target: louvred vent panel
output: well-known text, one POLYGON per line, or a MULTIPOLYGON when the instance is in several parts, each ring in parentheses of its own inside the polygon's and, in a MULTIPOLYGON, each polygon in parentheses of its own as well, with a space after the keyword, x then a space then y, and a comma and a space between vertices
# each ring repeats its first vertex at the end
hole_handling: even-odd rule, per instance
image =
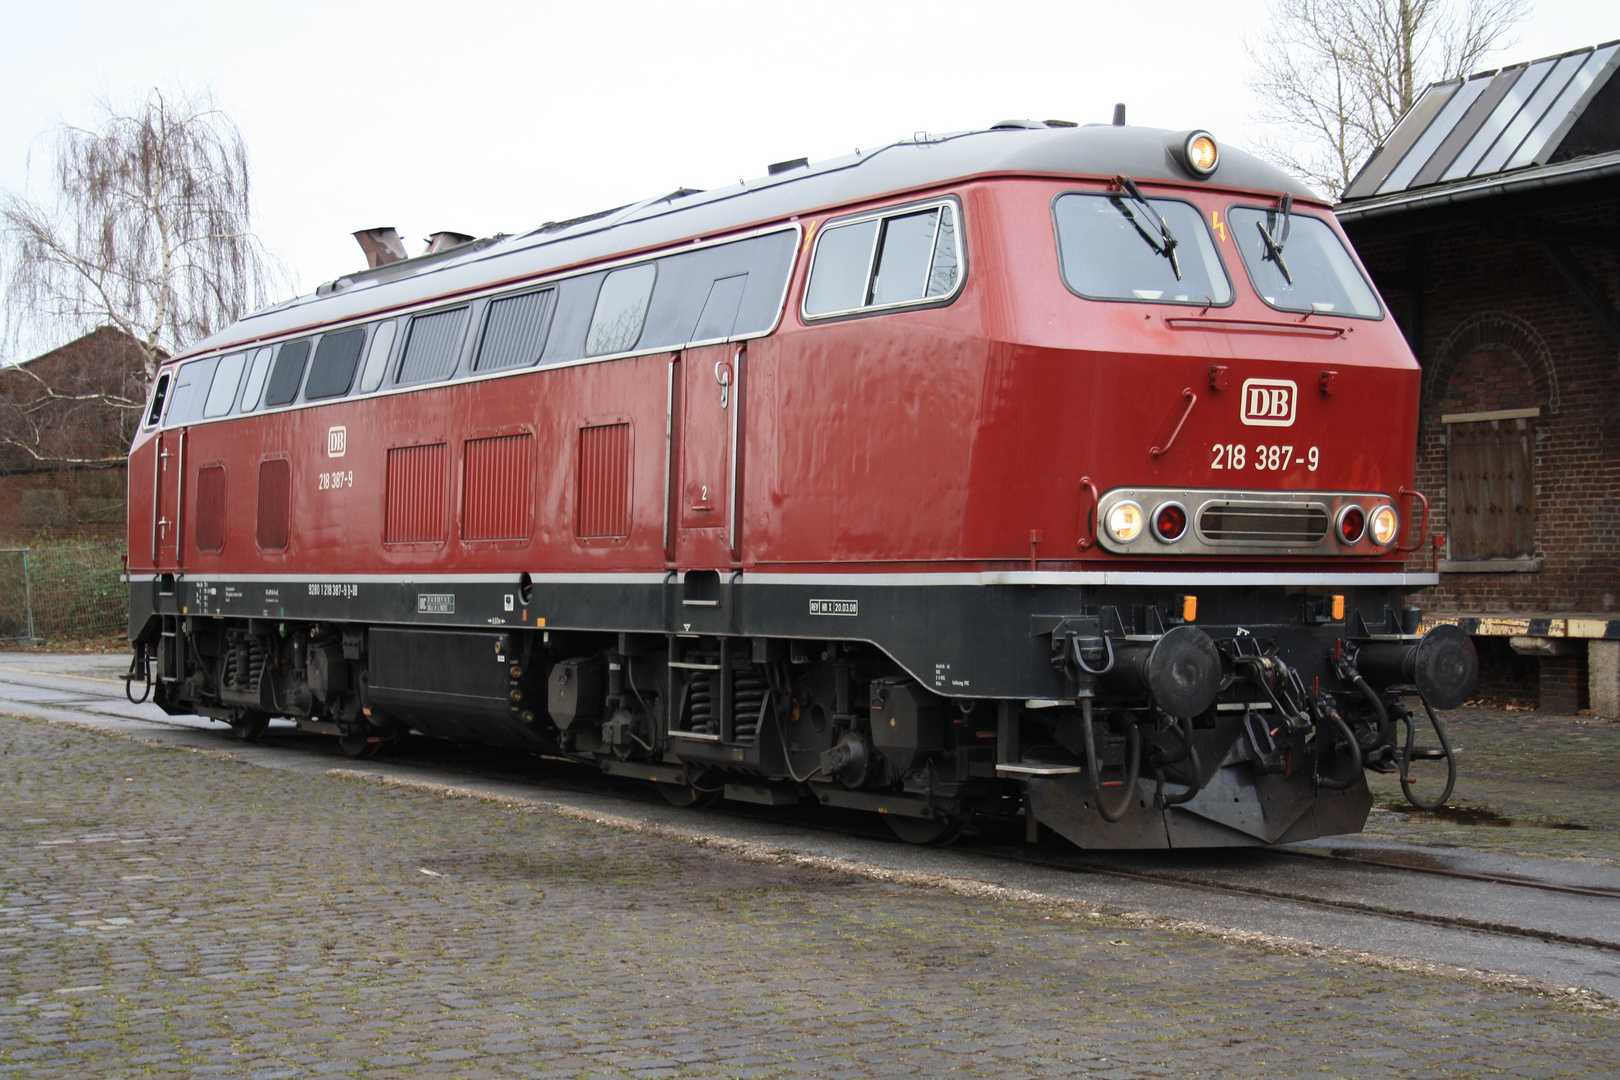
POLYGON ((385 537, 386 543, 430 543, 443 541, 445 535, 446 469, 446 443, 390 448, 387 461, 387 495, 385 537))
POLYGON ((267 550, 282 550, 287 547, 289 538, 290 496, 290 463, 285 459, 274 459, 260 463, 257 516, 257 540, 259 548, 267 550))
POLYGON ((619 423, 582 428, 579 435, 576 536, 581 539, 607 539, 628 537, 630 514, 631 443, 629 423, 619 423))
POLYGON ((464 474, 464 501, 462 535, 466 540, 507 540, 528 538, 531 530, 531 493, 533 485, 533 437, 527 434, 469 440, 465 447, 464 474))

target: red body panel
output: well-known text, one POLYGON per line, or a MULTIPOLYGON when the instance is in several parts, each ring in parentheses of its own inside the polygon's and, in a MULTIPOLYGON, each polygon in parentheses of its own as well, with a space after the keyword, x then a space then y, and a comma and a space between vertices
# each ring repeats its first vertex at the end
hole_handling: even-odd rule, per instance
MULTIPOLYGON (((1227 308, 1089 301, 1068 292, 1059 273, 1050 210, 1055 194, 1098 185, 1045 179, 998 179, 959 184, 968 268, 962 293, 949 305, 807 324, 798 315, 809 243, 801 251, 780 329, 759 340, 556 368, 212 422, 138 437, 130 455, 130 569, 233 573, 524 572, 790 566, 989 568, 1193 568, 1186 556, 1124 557, 1078 543, 1090 533, 1085 477, 1101 491, 1120 486, 1397 492, 1412 481, 1420 372, 1393 320, 1279 313, 1254 296, 1231 236, 1215 232, 1236 296, 1227 308), (390 450, 443 444, 439 496, 418 477, 415 497, 443 498, 441 523, 430 506, 390 505, 390 450), (259 547, 257 472, 265 459, 289 459, 291 538, 283 551, 259 547), (1297 388, 1292 426, 1245 426, 1239 402, 1247 379, 1291 381, 1297 388), (197 468, 220 463, 226 467, 224 545, 215 553, 196 546, 197 468), (1255 447, 1291 446, 1287 468, 1256 469, 1255 447), (1215 468, 1225 446, 1244 445, 1244 469, 1215 468), (415 514, 391 544, 387 529, 415 514)), ((1224 219, 1231 204, 1256 201, 1193 186, 1162 189, 1224 219)), ((1377 558, 1331 559, 1332 568, 1392 569, 1402 558, 1392 550, 1377 558)), ((1255 565, 1257 556, 1198 567, 1255 565)))

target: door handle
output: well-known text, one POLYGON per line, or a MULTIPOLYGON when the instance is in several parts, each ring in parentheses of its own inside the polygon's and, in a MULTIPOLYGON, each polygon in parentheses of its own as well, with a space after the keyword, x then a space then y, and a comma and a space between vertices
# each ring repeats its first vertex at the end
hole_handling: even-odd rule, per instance
POLYGON ((729 365, 724 359, 716 362, 714 372, 715 379, 720 388, 720 406, 723 410, 728 408, 732 373, 729 365))

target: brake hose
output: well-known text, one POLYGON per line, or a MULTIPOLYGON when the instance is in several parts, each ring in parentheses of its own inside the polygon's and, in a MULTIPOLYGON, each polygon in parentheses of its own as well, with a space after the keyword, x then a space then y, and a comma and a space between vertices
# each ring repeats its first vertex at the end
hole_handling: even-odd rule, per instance
POLYGON ((1351 667, 1352 683, 1363 695, 1368 700, 1377 716, 1380 736, 1387 742, 1393 742, 1393 731, 1389 714, 1382 701, 1360 673, 1351 667))
POLYGON ((1456 777, 1456 766, 1454 754, 1441 721, 1428 701, 1420 698, 1439 741, 1447 766, 1447 778, 1445 786, 1438 799, 1428 802, 1419 800, 1412 792, 1408 775, 1415 732, 1415 727, 1409 710, 1402 719, 1407 729, 1406 744, 1399 763, 1399 777, 1403 795, 1418 810, 1431 811, 1437 809, 1445 803, 1452 792, 1456 777))
POLYGON ((1069 637, 1073 660, 1080 670, 1091 676, 1100 676, 1109 672, 1114 668, 1115 657, 1110 638, 1105 632, 1102 637, 1106 660, 1101 668, 1093 668, 1087 664, 1083 656, 1079 636, 1073 636, 1069 637))
POLYGON ((1180 723, 1173 725, 1183 741, 1182 751, 1178 756, 1155 766, 1156 792, 1156 803, 1162 808, 1187 803, 1197 796, 1202 786, 1200 779, 1202 773, 1201 760, 1192 739, 1192 720, 1186 717, 1184 731, 1180 723), (1186 791, 1178 795, 1166 796, 1164 792, 1164 775, 1163 764, 1178 764, 1187 760, 1191 778, 1186 791))
POLYGON ((138 649, 132 659, 129 671, 124 677, 126 697, 132 704, 141 704, 147 702, 152 689, 152 679, 151 666, 143 643, 138 649), (139 699, 135 698, 132 693, 132 687, 138 666, 142 669, 144 676, 144 687, 142 695, 139 699))
POLYGON ((1102 796, 1102 786, 1094 740, 1092 700, 1086 697, 1082 702, 1082 713, 1088 778, 1095 793, 1098 812, 1105 822, 1116 823, 1124 817, 1135 794, 1135 790, 1140 771, 1140 733, 1134 723, 1127 724, 1127 734, 1129 765, 1124 783, 1124 798, 1116 808, 1108 808, 1102 796))
POLYGON ((1338 734, 1343 737, 1349 747, 1354 763, 1348 779, 1341 781, 1331 780, 1319 774, 1316 779, 1317 786, 1331 790, 1345 790, 1353 785, 1362 772, 1363 766, 1359 743, 1344 720, 1334 711, 1325 711, 1325 719, 1337 728, 1338 734))

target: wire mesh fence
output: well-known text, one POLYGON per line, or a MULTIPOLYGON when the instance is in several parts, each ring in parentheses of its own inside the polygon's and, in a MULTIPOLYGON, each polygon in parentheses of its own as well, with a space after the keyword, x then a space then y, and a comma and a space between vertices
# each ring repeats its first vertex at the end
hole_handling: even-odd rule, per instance
POLYGON ((124 542, 90 540, 86 541, 44 541, 22 549, 0 549, 0 639, 59 641, 76 641, 117 636, 127 632, 128 596, 126 587, 118 581, 123 571, 124 542))

